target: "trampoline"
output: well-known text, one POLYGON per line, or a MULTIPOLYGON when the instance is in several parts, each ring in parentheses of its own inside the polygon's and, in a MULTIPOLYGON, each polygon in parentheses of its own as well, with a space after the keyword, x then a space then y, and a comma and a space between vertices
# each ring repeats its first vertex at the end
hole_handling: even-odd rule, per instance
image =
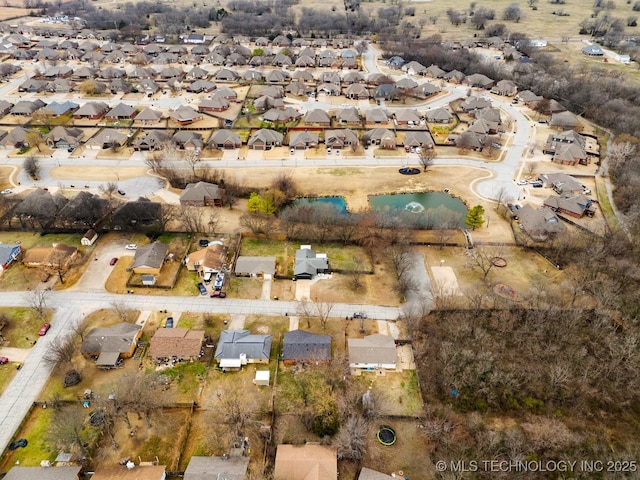
POLYGON ((387 425, 381 425, 377 433, 377 439, 382 445, 389 446, 393 445, 396 441, 396 434, 393 428, 387 425))
POLYGON ((420 173, 420 170, 417 168, 408 167, 404 167, 399 169, 399 173, 405 175, 416 175, 420 173))

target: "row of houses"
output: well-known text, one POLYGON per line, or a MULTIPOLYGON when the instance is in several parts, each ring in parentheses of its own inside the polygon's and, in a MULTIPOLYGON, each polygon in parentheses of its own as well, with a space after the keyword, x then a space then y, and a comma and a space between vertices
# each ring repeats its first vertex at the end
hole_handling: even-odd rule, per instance
MULTIPOLYGON (((315 444, 295 445, 281 444, 277 446, 273 475, 274 480, 338 480, 337 456, 337 448, 330 446, 315 444)), ((246 480, 249 461, 249 457, 234 455, 226 456, 192 456, 184 472, 183 480, 246 480)), ((96 468, 91 478, 95 480, 165 480, 167 474, 165 465, 136 465, 130 461, 124 465, 114 466, 104 466, 96 468)), ((7 480, 79 480, 83 478, 80 466, 67 466, 32 467, 16 466, 11 468, 3 479, 7 480)), ((364 467, 359 472, 358 480, 392 480, 392 476, 364 467)))

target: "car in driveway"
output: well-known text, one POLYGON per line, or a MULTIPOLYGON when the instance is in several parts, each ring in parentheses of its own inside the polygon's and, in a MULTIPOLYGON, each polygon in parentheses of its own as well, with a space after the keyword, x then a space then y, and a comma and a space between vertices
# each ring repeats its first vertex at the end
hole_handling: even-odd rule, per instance
POLYGON ((43 336, 47 333, 51 326, 50 323, 44 323, 38 333, 39 336, 43 336))
POLYGON ((527 185, 529 182, 526 180, 519 180, 515 183, 517 183, 517 185, 522 186, 527 185))
POLYGON ((127 244, 125 247, 126 250, 137 250, 137 244, 127 244))
POLYGON ((198 282, 197 287, 201 295, 205 295, 207 294, 207 290, 205 285, 203 283, 199 283, 198 282))
POLYGON ((5 189, 0 192, 0 194, 4 195, 11 194, 13 193, 11 189, 5 189))
POLYGON ((210 297, 213 298, 226 298, 226 292, 224 292, 220 290, 215 290, 211 292, 210 297))
POLYGON ((169 317, 166 319, 165 328, 173 328, 174 324, 174 320, 173 317, 169 317))
POLYGON ((207 239, 200 239, 199 242, 199 246, 202 247, 207 247, 209 244, 209 240, 207 239))
POLYGON ((0 356, 0 364, 7 364, 9 361, 10 360, 6 357, 2 356, 0 356))
POLYGON ((15 450, 19 448, 23 448, 27 446, 28 445, 28 441, 23 438, 13 442, 9 445, 9 450, 15 450))
POLYGON ((113 257, 108 264, 112 266, 116 264, 118 260, 118 258, 117 257, 113 257))
POLYGON ((124 190, 120 189, 119 190, 118 188, 117 193, 122 196, 126 195, 126 192, 124 190))

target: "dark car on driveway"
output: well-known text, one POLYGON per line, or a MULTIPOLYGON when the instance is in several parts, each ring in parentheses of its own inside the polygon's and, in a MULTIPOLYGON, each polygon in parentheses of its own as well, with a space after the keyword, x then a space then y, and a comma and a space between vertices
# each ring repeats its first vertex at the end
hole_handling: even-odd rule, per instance
POLYGON ((211 292, 210 296, 213 298, 226 298, 226 292, 224 292, 220 290, 215 290, 211 292))
POLYGON ((108 264, 112 266, 116 264, 118 260, 118 258, 117 257, 113 257, 108 264))
POLYGON ((0 357, 0 364, 7 364, 9 360, 7 357, 1 356, 0 357))
POLYGON ((165 328, 173 328, 174 322, 174 321, 173 317, 169 317, 166 319, 165 328))
POLYGON ((28 445, 28 441, 23 438, 13 442, 9 445, 9 450, 15 450, 19 448, 23 448, 27 446, 28 445))
POLYGON ((205 295, 207 294, 207 290, 204 284, 202 283, 198 283, 197 286, 199 291, 201 295, 205 295))
POLYGON ((207 247, 209 244, 209 240, 207 239, 200 239, 199 242, 199 246, 202 247, 207 247))

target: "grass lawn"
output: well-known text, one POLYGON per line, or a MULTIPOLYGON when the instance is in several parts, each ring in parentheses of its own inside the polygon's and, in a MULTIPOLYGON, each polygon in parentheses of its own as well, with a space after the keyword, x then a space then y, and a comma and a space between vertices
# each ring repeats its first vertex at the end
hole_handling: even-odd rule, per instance
POLYGON ((15 367, 15 364, 11 362, 11 358, 9 363, 0 366, 0 393, 2 393, 6 387, 11 381, 14 377, 16 375, 17 371, 15 367))
POLYGON ((271 354, 273 358, 277 352, 275 350, 276 346, 281 343, 282 337, 289 329, 289 321, 288 317, 279 317, 255 315, 248 315, 245 320, 245 329, 249 330, 253 333, 260 334, 269 334, 273 336, 273 341, 271 354))
POLYGON ((7 343, 6 346, 20 348, 32 348, 32 342, 38 338, 38 332, 43 323, 49 321, 53 315, 53 311, 49 310, 46 313, 45 318, 40 318, 36 312, 30 308, 26 307, 0 307, 0 316, 6 317, 7 323, 2 331, 2 335, 7 343))
POLYGON ((53 462, 58 453, 56 449, 47 438, 47 434, 53 417, 54 409, 43 409, 35 406, 28 415, 23 427, 15 438, 26 438, 28 442, 28 446, 24 448, 20 448, 14 451, 7 450, 0 465, 0 470, 5 471, 18 464, 21 466, 39 466, 42 460, 48 460, 53 462))
POLYGON ((263 280, 252 278, 234 277, 230 277, 227 286, 227 293, 230 297, 250 299, 261 299, 263 280))

